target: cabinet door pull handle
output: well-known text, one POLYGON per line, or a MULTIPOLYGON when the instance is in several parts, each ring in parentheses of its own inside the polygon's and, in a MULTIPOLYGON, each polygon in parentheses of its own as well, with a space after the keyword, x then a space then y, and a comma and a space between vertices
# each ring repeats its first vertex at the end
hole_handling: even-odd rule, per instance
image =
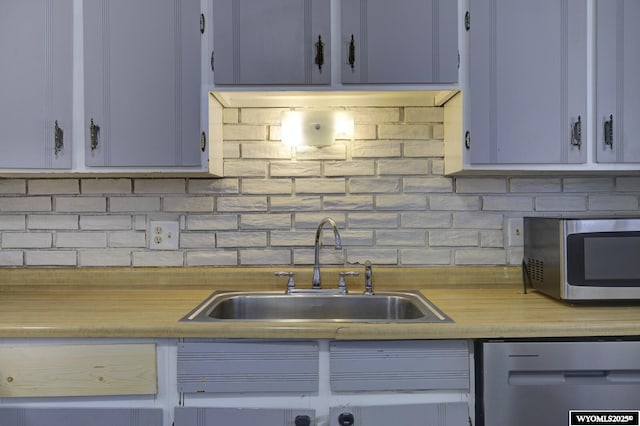
POLYGON ((571 145, 576 146, 577 146, 579 150, 581 147, 581 141, 582 137, 581 132, 581 117, 579 114, 577 121, 572 124, 571 129, 571 145))
POLYGON ((613 117, 614 116, 610 115, 609 120, 605 120, 604 125, 604 142, 605 146, 609 146, 611 150, 612 148, 613 150, 613 117))
POLYGON ((306 415, 299 415, 295 417, 294 422, 295 426, 310 426, 311 422, 310 416, 306 415))
POLYGON ((90 121, 90 147, 91 151, 94 151, 98 146, 98 141, 99 137, 100 127, 99 125, 95 124, 93 118, 90 121))
POLYGON ((355 422, 354 414, 346 412, 348 413, 341 413, 338 417, 338 424, 341 426, 352 426, 355 422))
POLYGON ((57 120, 55 120, 54 127, 54 151, 56 158, 58 155, 62 150, 64 146, 64 142, 63 139, 64 133, 62 128, 60 128, 57 120))
POLYGON ((355 43, 354 36, 352 33, 351 38, 349 45, 349 49, 348 62, 351 68, 354 69, 355 61, 355 43))
POLYGON ((324 64, 324 49, 325 45, 323 41, 322 40, 320 35, 318 35, 318 39, 316 43, 315 44, 315 59, 314 63, 318 66, 319 71, 322 72, 322 68, 324 64))

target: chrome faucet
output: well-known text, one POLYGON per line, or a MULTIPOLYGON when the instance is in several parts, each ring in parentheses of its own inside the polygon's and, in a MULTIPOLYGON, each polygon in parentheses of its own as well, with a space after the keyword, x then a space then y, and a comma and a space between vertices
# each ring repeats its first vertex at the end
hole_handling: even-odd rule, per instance
POLYGON ((338 250, 342 249, 341 243, 341 239, 339 234, 336 222, 332 219, 328 217, 324 217, 321 221, 317 228, 315 237, 314 250, 314 266, 312 282, 312 289, 321 289, 321 283, 319 261, 320 241, 322 230, 324 225, 328 223, 333 230, 334 234, 334 239, 335 249, 338 250))

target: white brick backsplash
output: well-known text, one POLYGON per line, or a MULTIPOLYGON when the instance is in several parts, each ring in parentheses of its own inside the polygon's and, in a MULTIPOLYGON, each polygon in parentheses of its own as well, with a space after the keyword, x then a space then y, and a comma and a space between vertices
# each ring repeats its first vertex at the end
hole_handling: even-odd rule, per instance
POLYGON ((262 196, 250 196, 240 197, 231 196, 227 197, 217 197, 217 211, 224 212, 267 211, 267 198, 262 196))
POLYGON ((476 265, 501 265, 506 263, 506 252, 502 249, 485 248, 483 249, 461 249, 455 250, 454 257, 454 264, 459 266, 476 265))
POLYGON ((80 217, 80 228, 84 230, 127 230, 132 228, 132 223, 131 216, 127 215, 84 215, 80 217))
POLYGON ((534 175, 444 177, 443 107, 349 107, 356 119, 354 140, 338 140, 328 147, 289 147, 281 142, 280 116, 284 108, 224 108, 222 126, 224 178, 201 177, 78 177, 62 174, 58 177, 0 178, 0 266, 11 267, 139 267, 306 266, 313 264, 313 241, 318 224, 326 216, 338 222, 344 250, 333 250, 333 233, 326 226, 322 233, 321 264, 340 266, 350 262, 348 269, 359 270, 366 259, 383 266, 520 265, 523 253, 523 237, 513 235, 523 216, 551 214, 613 214, 638 213, 640 206, 640 178, 634 175, 586 174, 569 176, 541 173, 534 175), (180 232, 179 250, 161 251, 147 249, 147 228, 150 220, 179 220, 180 232))
POLYGON ((153 251, 133 251, 132 256, 132 262, 133 266, 140 267, 148 266, 149 267, 176 267, 184 265, 184 254, 180 251, 165 251, 155 250, 153 251))
POLYGON ((236 251, 191 251, 186 253, 186 260, 187 266, 234 266, 238 265, 238 255, 236 251))
POLYGON ((381 108, 356 108, 352 109, 354 116, 354 122, 359 124, 362 123, 375 124, 383 122, 392 123, 398 123, 400 116, 400 112, 399 108, 379 107, 381 108))
POLYGON ((0 266, 23 266, 23 251, 6 250, 2 250, 0 253, 0 266))
POLYGON ((373 176, 375 173, 375 162, 372 160, 356 160, 352 161, 325 162, 324 169, 325 176, 373 176))
POLYGON ((216 238, 215 234, 211 233, 195 232, 181 232, 179 238, 179 245, 180 249, 214 249, 216 246, 216 238))
POLYGON ((563 178, 563 192, 610 192, 614 190, 615 184, 615 179, 612 177, 595 178, 591 177, 582 177, 578 178, 563 178))
POLYGON ((405 112, 404 117, 406 123, 434 123, 438 122, 442 123, 444 120, 444 107, 404 107, 405 112))
POLYGON ((51 197, 38 196, 30 197, 23 197, 6 197, 0 198, 0 212, 46 212, 52 210, 52 202, 51 197))
POLYGON ((511 196, 483 196, 483 210, 489 210, 494 211, 498 210, 505 211, 531 211, 533 208, 533 200, 531 197, 511 196))
POLYGON ((292 148, 280 142, 272 142, 268 143, 243 143, 241 146, 241 152, 242 158, 255 159, 288 159, 292 158, 292 148))
POLYGON ((538 178, 536 177, 532 178, 525 177, 521 178, 511 178, 509 184, 510 192, 536 192, 540 193, 561 192, 562 188, 562 182, 561 178, 538 178))
POLYGON ((380 159, 378 162, 378 170, 381 175, 426 175, 429 171, 429 163, 427 159, 380 159))
POLYGON ((401 153, 402 141, 356 141, 351 144, 351 152, 353 158, 381 158, 400 157, 401 153))
POLYGON ((429 245, 434 247, 439 246, 449 246, 453 247, 464 246, 477 246, 479 243, 479 232, 476 230, 454 229, 439 229, 435 230, 430 230, 428 238, 429 245))
POLYGON ((119 179, 103 178, 99 179, 82 179, 80 182, 82 194, 128 194, 132 193, 132 180, 124 178, 119 179))
POLYGON ((213 212, 214 204, 214 198, 205 196, 169 196, 162 199, 162 210, 168 212, 213 212))
MULTIPOLYGON (((146 247, 146 236, 145 232, 127 231, 115 231, 108 234, 108 246, 114 248, 122 248, 126 247, 135 248, 142 248, 146 247)), ((185 234, 181 233, 181 237, 185 234)))
POLYGON ((129 197, 109 197, 109 211, 118 213, 121 212, 155 212, 160 211, 160 206, 161 204, 160 197, 140 196, 133 196, 129 197))
POLYGON ((89 196, 70 197, 64 196, 58 196, 54 198, 55 210, 59 212, 106 212, 106 198, 89 196))
POLYGON ((591 195, 588 201, 589 210, 600 211, 639 211, 639 197, 636 195, 591 195))
POLYGON ((432 125, 428 124, 380 124, 378 127, 378 137, 381 139, 392 139, 415 140, 432 139, 432 125))
POLYGON ((395 210, 399 211, 422 210, 426 210, 427 198, 424 194, 407 194, 405 195, 377 195, 375 203, 378 210, 395 210))
POLYGON ((491 247, 495 248, 504 247, 504 239, 503 232, 499 230, 480 230, 480 247, 491 247))
POLYGON ((243 194, 291 194, 292 192, 293 184, 291 179, 283 179, 242 179, 241 188, 243 194))
POLYGON ((186 184, 184 179, 136 179, 134 182, 134 193, 139 194, 182 194, 186 192, 186 184))
POLYGON ((223 165, 224 171, 224 176, 229 177, 267 177, 268 162, 261 160, 225 160, 223 165))
POLYGON ((190 179, 188 182, 188 192, 191 194, 239 194, 239 179, 190 179))
POLYGON ((0 230, 26 230, 26 215, 0 215, 0 230))
POLYGON ((348 213, 348 223, 350 228, 366 228, 370 229, 391 228, 399 228, 399 215, 395 213, 375 212, 359 213, 348 213))
POLYGON ((57 232, 55 236, 55 247, 64 248, 100 248, 107 247, 107 238, 105 232, 57 232))
POLYGON ((238 228, 238 215, 188 215, 186 222, 186 226, 187 230, 234 230, 238 228))
POLYGON ((298 178, 295 182, 295 190, 297 194, 342 194, 346 192, 346 180, 343 178, 326 178, 322 179, 314 178, 298 178))
POLYGON ((556 211, 560 212, 567 211, 585 211, 587 207, 587 200, 585 196, 565 195, 558 195, 556 196, 538 196, 535 200, 535 207, 536 211, 556 211))
POLYGON ((0 194, 26 194, 27 181, 23 179, 0 179, 0 194))
POLYGON ((455 212, 453 215, 453 227, 456 228, 485 229, 502 229, 503 225, 503 215, 499 213, 473 212, 455 212))
POLYGON ((79 194, 79 181, 76 179, 36 179, 28 181, 28 193, 32 195, 57 194, 79 194))
POLYGON ((291 214, 287 213, 254 214, 247 213, 249 214, 242 214, 240 220, 240 229, 291 229, 291 214))
POLYGON ((302 196, 298 197, 278 196, 270 196, 270 207, 271 211, 316 211, 320 210, 321 204, 321 200, 320 196, 302 196))
POLYGON ((447 228, 451 227, 452 221, 452 215, 448 212, 403 212, 401 215, 401 226, 404 228, 420 228, 424 229, 437 228, 447 228))
POLYGON ((28 266, 77 266, 77 259, 78 255, 76 251, 70 250, 54 250, 32 251, 25 251, 25 264, 28 266))
POLYGON ((292 264, 292 254, 290 250, 284 249, 267 249, 263 250, 255 249, 241 249, 239 252, 240 265, 254 265, 258 266, 279 265, 288 265, 292 264))
POLYGON ((265 140, 267 136, 267 127, 263 125, 225 125, 223 128, 223 136, 224 140, 265 140))
MULTIPOLYGON (((267 231, 262 232, 250 231, 248 232, 218 232, 216 235, 216 247, 221 248, 250 248, 267 247, 267 231)), ((272 243, 273 247, 278 245, 272 243)))
POLYGON ((379 246, 388 246, 411 247, 419 246, 420 247, 426 246, 426 231, 413 229, 411 230, 377 230, 375 234, 375 243, 379 246))
POLYGON ((384 248, 382 249, 370 248, 371 249, 360 248, 356 249, 349 249, 347 253, 347 262, 350 264, 364 264, 367 260, 371 261, 374 265, 398 265, 398 249, 388 249, 384 248))
POLYGON ((32 232, 28 233, 22 232, 4 232, 2 235, 2 248, 52 248, 52 234, 48 232, 32 232))
POLYGON ((446 192, 448 193, 452 191, 453 183, 451 178, 435 176, 437 177, 405 177, 403 180, 403 188, 404 192, 415 192, 426 193, 435 192, 442 193, 446 192))
POLYGON ((349 211, 360 210, 373 210, 373 197, 364 195, 359 196, 355 195, 345 196, 325 196, 323 199, 323 210, 345 210, 349 211))
POLYGON ((418 141, 406 141, 404 144, 404 157, 444 157, 444 142, 441 140, 420 140, 418 141))
POLYGON ((301 146, 297 146, 295 149, 295 158, 298 160, 346 160, 346 144, 337 142, 332 145, 323 147, 301 146))
POLYGON ((430 209, 440 211, 459 211, 480 210, 482 205, 480 197, 476 196, 465 196, 452 194, 454 195, 429 195, 429 201, 430 209))
POLYGON ((451 250, 445 249, 419 249, 400 249, 400 264, 410 266, 419 265, 451 265, 451 250))
POLYGON ((364 193, 395 193, 400 192, 401 186, 401 182, 399 178, 391 178, 387 177, 383 178, 372 178, 358 177, 349 179, 349 190, 351 194, 364 193))
POLYGON ((616 180, 616 189, 619 191, 632 191, 640 194, 640 177, 617 177, 616 180))
POLYGON ((507 183, 505 178, 487 178, 473 177, 471 178, 455 178, 455 189, 457 193, 505 193, 507 190, 507 183))
POLYGON ((292 161, 273 161, 270 165, 270 177, 315 177, 320 176, 321 172, 322 162, 318 161, 290 162, 292 161))

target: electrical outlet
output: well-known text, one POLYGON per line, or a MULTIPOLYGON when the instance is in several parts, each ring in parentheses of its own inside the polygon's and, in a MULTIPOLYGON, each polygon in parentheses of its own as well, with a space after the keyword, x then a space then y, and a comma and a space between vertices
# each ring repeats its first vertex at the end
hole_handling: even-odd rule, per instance
POLYGON ((161 250, 177 250, 179 247, 179 221, 150 221, 148 230, 147 231, 147 238, 150 249, 161 250))
POLYGON ((508 220, 508 247, 519 246, 523 245, 523 218, 512 218, 508 220))

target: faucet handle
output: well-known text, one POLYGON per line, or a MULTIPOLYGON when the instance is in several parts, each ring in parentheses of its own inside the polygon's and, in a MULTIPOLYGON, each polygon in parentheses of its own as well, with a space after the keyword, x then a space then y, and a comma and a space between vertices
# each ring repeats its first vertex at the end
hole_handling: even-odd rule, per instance
POLYGON ((281 271, 273 273, 276 276, 287 276, 288 278, 287 287, 286 291, 289 295, 295 288, 294 276, 294 272, 290 271, 281 271))
POLYGON ((346 285, 345 276, 358 276, 360 272, 350 271, 343 271, 339 272, 340 276, 338 286, 339 291, 344 294, 348 293, 347 287, 346 285))

